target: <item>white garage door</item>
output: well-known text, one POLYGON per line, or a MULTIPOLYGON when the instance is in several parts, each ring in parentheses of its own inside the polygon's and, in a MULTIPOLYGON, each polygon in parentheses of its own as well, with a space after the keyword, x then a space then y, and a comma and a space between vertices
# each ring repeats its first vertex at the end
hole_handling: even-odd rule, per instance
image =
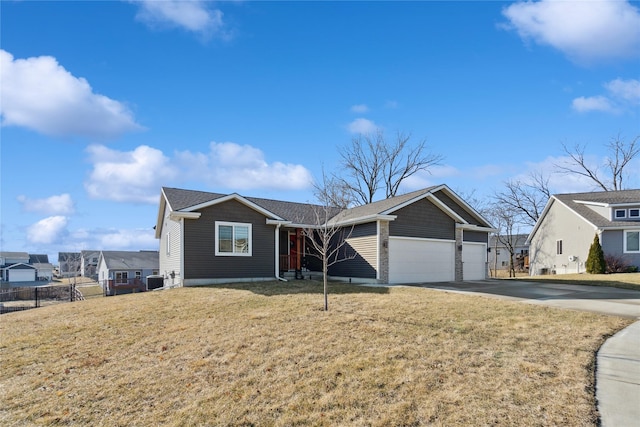
POLYGON ((462 255, 463 263, 463 280, 482 280, 486 279, 486 259, 487 253, 486 248, 486 244, 480 243, 472 243, 468 242, 463 244, 463 251, 462 255))
POLYGON ((414 283, 448 281, 453 281, 455 276, 454 266, 455 262, 455 242, 389 237, 389 283, 414 283))
POLYGON ((21 269, 13 268, 8 270, 9 278, 9 282, 35 281, 35 269, 21 269))

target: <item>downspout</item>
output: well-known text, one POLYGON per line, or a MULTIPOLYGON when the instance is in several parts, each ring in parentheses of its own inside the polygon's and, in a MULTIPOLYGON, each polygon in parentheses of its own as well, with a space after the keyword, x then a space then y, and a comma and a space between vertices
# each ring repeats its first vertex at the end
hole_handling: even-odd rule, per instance
POLYGON ((279 222, 276 226, 275 231, 275 278, 278 280, 286 282, 288 281, 284 278, 280 277, 279 262, 279 233, 281 225, 279 222))
POLYGON ((181 250, 180 251, 180 281, 179 286, 184 288, 184 280, 185 276, 184 265, 184 254, 186 250, 184 243, 184 224, 185 218, 180 218, 180 241, 181 239, 180 246, 181 250))

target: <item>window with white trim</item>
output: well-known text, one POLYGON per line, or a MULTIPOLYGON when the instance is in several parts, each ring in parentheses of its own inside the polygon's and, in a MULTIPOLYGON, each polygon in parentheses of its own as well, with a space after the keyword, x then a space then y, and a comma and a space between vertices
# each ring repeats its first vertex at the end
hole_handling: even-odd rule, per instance
POLYGON ((167 233, 166 238, 166 255, 168 256, 170 255, 171 241, 171 234, 169 233, 167 233))
POLYGON ((120 272, 116 272, 115 275, 115 284, 127 284, 128 282, 128 273, 127 271, 124 271, 120 272))
POLYGON ((252 225, 249 223, 240 223, 215 221, 215 231, 216 235, 215 242, 215 256, 252 256, 252 225))
POLYGON ((562 255, 563 251, 563 247, 562 240, 557 240, 556 243, 556 251, 557 255, 562 255))
POLYGON ((624 231, 624 253, 640 253, 640 231, 624 231))
POLYGON ((621 218, 626 218, 626 210, 624 209, 616 209, 615 212, 615 217, 616 219, 621 218))
POLYGON ((632 209, 629 209, 629 218, 640 218, 640 209, 636 208, 632 209))

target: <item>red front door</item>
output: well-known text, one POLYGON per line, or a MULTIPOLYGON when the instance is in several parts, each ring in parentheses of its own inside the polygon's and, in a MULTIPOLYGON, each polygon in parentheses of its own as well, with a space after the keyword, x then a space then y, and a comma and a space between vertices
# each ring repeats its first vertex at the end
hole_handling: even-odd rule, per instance
POLYGON ((299 269, 298 256, 298 238, 297 233, 289 234, 289 270, 295 270, 299 269))

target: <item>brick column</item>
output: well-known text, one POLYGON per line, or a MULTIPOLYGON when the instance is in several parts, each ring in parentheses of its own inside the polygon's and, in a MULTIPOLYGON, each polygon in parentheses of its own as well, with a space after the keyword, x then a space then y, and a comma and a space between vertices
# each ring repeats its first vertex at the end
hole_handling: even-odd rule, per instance
POLYGON ((463 229, 456 227, 455 232, 455 274, 454 281, 463 281, 463 269, 462 252, 461 248, 463 247, 463 229))

